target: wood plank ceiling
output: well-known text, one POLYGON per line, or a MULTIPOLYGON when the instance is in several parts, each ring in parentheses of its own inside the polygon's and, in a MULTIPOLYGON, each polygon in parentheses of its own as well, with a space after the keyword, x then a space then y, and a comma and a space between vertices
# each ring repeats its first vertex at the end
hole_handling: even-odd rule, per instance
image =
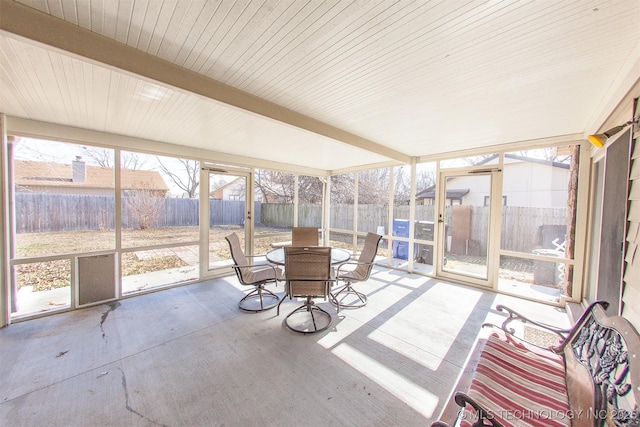
POLYGON ((8 116, 71 126, 319 170, 337 170, 387 162, 409 162, 410 158, 480 147, 548 138, 573 141, 595 131, 610 111, 602 110, 638 81, 640 65, 640 2, 636 0, 435 1, 381 0, 190 1, 172 0, 0 0, 0 111, 8 116))

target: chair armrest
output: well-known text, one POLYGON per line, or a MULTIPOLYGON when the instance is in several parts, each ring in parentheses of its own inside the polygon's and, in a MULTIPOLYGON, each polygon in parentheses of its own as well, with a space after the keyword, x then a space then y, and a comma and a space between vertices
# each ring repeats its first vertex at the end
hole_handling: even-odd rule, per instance
POLYGON ((260 260, 258 260, 256 264, 251 264, 254 265, 265 265, 270 264, 269 260, 266 258, 266 254, 258 254, 254 255, 245 255, 245 258, 251 260, 259 258, 263 258, 260 260))
POLYGON ((336 272, 336 277, 338 277, 343 266, 350 265, 371 265, 374 263, 372 262, 367 262, 369 263, 352 261, 348 261, 343 263, 342 263, 337 267, 336 272))
POLYGON ((504 427, 501 423, 496 420, 492 414, 464 392, 456 392, 454 399, 457 404, 462 408, 460 414, 464 418, 474 417, 472 421, 479 423, 477 425, 483 426, 504 427), (471 407, 475 413, 466 413, 462 411, 470 412, 466 409, 467 405, 471 407))
POLYGON ((264 263, 266 264, 251 264, 243 265, 235 264, 231 265, 232 268, 237 269, 247 269, 259 267, 264 268, 264 267, 268 267, 274 270, 274 274, 277 274, 277 271, 278 267, 274 265, 269 263, 264 263))
MULTIPOLYGON (((493 417, 489 410, 484 408, 473 399, 463 392, 457 391, 454 396, 455 403, 460 407, 455 420, 451 420, 454 425, 458 425, 458 421, 462 419, 467 421, 474 426, 503 427, 503 425, 493 417)), ((452 425, 440 420, 431 423, 430 427, 452 427, 452 425)))
POLYGON ((544 347, 526 340, 522 337, 516 337, 520 340, 534 346, 548 350, 550 349, 558 354, 562 353, 566 344, 573 336, 579 332, 583 322, 588 317, 595 306, 601 306, 606 309, 609 304, 605 301, 595 301, 583 312, 581 316, 572 328, 567 329, 555 327, 550 325, 532 320, 510 308, 500 304, 496 306, 496 311, 503 311, 507 312, 508 316, 500 326, 489 323, 482 324, 483 327, 488 326, 500 329, 507 334, 511 336, 515 336, 515 330, 509 326, 511 322, 518 321, 524 324, 529 324, 534 325, 544 330, 552 333, 558 336, 559 342, 556 346, 548 347, 544 347))
POLYGON ((500 312, 506 312, 508 315, 501 325, 497 325, 490 323, 486 323, 481 326, 486 327, 494 327, 500 329, 507 335, 516 337, 518 339, 536 347, 548 350, 549 348, 540 345, 527 340, 520 336, 516 336, 515 329, 511 326, 512 322, 519 322, 523 324, 527 324, 534 325, 543 330, 551 333, 557 335, 558 339, 558 344, 552 347, 553 352, 559 352, 570 333, 572 329, 568 329, 560 328, 540 322, 532 320, 518 312, 506 306, 500 304, 496 306, 496 310, 500 312))

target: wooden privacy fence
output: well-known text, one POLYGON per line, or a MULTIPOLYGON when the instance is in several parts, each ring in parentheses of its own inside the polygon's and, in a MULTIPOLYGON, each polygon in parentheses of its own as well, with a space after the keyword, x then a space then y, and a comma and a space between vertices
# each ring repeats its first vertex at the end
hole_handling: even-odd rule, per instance
MULTIPOLYGON (((554 248, 552 242, 555 237, 559 237, 561 243, 566 223, 566 208, 542 208, 502 206, 501 249, 519 252, 528 252, 540 248, 554 248)), ((379 226, 384 227, 386 234, 390 234, 388 228, 388 205, 359 205, 358 210, 358 232, 377 232, 379 226)), ((489 217, 488 207, 472 207, 469 229, 469 240, 481 248, 486 248, 489 217)), ((262 204, 262 224, 280 227, 290 227, 293 222, 293 204, 262 204)), ((353 230, 354 216, 354 205, 339 204, 331 206, 330 217, 331 228, 349 230, 353 230)), ((320 219, 322 208, 318 205, 299 205, 299 226, 317 226, 322 223, 320 219)), ((415 215, 416 221, 434 221, 435 209, 433 205, 417 205, 415 215)), ((409 218, 410 209, 409 205, 394 206, 392 218, 405 220, 409 218)), ((452 207, 446 207, 444 220, 449 231, 453 224, 452 207)))
MULTIPOLYGON (((264 203, 261 207, 261 215, 256 217, 256 221, 266 226, 279 227, 292 227, 294 219, 294 213, 293 204, 264 203)), ((322 223, 322 209, 321 205, 309 204, 300 204, 298 208, 298 226, 305 227, 320 227, 322 223)))
MULTIPOLYGON (((517 252, 528 252, 542 248, 555 249, 554 239, 558 238, 558 243, 562 243, 565 239, 566 229, 566 208, 540 208, 509 206, 502 206, 502 212, 500 249, 517 252)), ((469 241, 472 246, 479 248, 479 255, 486 255, 486 249, 488 236, 489 216, 489 207, 474 207, 471 210, 469 229, 469 241)), ((445 212, 445 224, 456 226, 453 216, 453 207, 446 207, 445 212)))
MULTIPOLYGON (((108 196, 80 195, 59 195, 43 193, 16 193, 15 200, 16 233, 61 231, 114 229, 115 225, 115 198, 108 196)), ((199 201, 195 199, 157 198, 156 202, 160 205, 159 214, 152 224, 153 227, 194 226, 199 225, 199 201)), ((242 224, 245 217, 245 201, 232 201, 210 200, 210 222, 211 226, 242 224)), ((132 213, 128 197, 122 197, 122 228, 138 228, 138 219, 136 214, 132 213)), ((261 208, 260 203, 255 203, 254 214, 259 219, 261 208)))
MULTIPOLYGON (((60 195, 41 193, 15 193, 16 229, 18 233, 61 231, 113 229, 115 225, 115 197, 84 195, 60 195)), ((552 240, 556 237, 563 240, 566 210, 562 208, 539 208, 502 206, 502 219, 501 249, 519 252, 528 252, 538 248, 553 248, 552 240)), ((152 223, 153 227, 198 226, 199 204, 197 199, 160 198, 161 208, 157 217, 152 223)), ((293 204, 266 204, 254 203, 254 222, 273 227, 290 227, 293 223, 293 204)), ((245 201, 233 201, 211 200, 210 221, 211 226, 243 224, 245 216, 245 201)), ((379 227, 384 227, 385 233, 389 235, 388 205, 359 205, 357 215, 359 232, 377 232, 379 227)), ((466 225, 469 229, 469 239, 483 248, 487 245, 488 207, 472 207, 470 224, 466 225)), ((354 222, 354 206, 345 204, 331 205, 330 219, 332 228, 352 230, 354 222)), ((300 226, 319 226, 322 222, 322 210, 320 205, 299 205, 298 217, 300 226)), ((138 228, 138 220, 129 207, 128 198, 122 197, 122 223, 124 228, 138 228)), ((417 205, 415 215, 416 221, 434 221, 434 205, 417 205)), ((393 208, 393 219, 409 219, 409 205, 402 205, 393 208)), ((453 224, 452 207, 445 209, 445 222, 449 231, 453 224)))
MULTIPOLYGON (((358 231, 377 231, 379 226, 387 227, 388 219, 388 205, 359 205, 358 210, 358 231)), ((293 204, 263 204, 261 223, 265 225, 277 227, 292 227, 294 215, 293 204)), ((330 216, 331 228, 349 230, 353 229, 354 219, 353 220, 354 205, 339 204, 331 206, 330 216)), ((319 226, 322 222, 322 210, 320 205, 299 205, 298 220, 298 226, 319 226)), ((394 218, 409 218, 409 206, 394 207, 394 218)), ((433 206, 423 206, 431 211, 431 218, 433 218, 433 206)), ((428 218, 429 213, 425 212, 419 218, 428 218)))

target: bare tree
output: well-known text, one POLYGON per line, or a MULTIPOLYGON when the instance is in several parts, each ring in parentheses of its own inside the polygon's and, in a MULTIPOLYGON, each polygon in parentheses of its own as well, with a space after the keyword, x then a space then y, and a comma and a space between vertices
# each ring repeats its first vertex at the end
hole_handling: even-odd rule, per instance
POLYGON ((181 167, 177 169, 172 169, 163 163, 159 157, 156 157, 161 170, 175 185, 186 193, 190 199, 196 196, 199 185, 199 179, 200 169, 199 162, 195 160, 182 159, 180 158, 175 160, 180 163, 181 167))
POLYGON ((531 150, 525 150, 511 153, 524 158, 528 158, 544 160, 551 162, 570 164, 572 160, 572 156, 571 152, 573 148, 571 146, 567 147, 549 147, 531 150), (560 156, 558 152, 562 153, 560 156))
POLYGON ((334 175, 330 177, 331 183, 331 202, 337 204, 354 204, 354 189, 355 181, 353 172, 348 174, 334 175))
POLYGON ((125 205, 127 208, 129 213, 137 222, 139 228, 143 230, 151 227, 162 212, 165 200, 164 197, 159 197, 158 192, 147 188, 142 188, 134 190, 130 190, 124 200, 125 205))
POLYGON ((114 159, 114 154, 113 150, 109 150, 101 148, 93 147, 83 147, 85 155, 90 158, 96 163, 100 166, 109 168, 113 167, 114 159))
MULTIPOLYGON (((112 168, 115 162, 114 150, 110 149, 95 147, 83 147, 84 153, 87 157, 91 159, 98 165, 104 167, 112 168)), ((124 169, 136 170, 140 169, 144 166, 145 162, 137 153, 129 152, 123 152, 121 158, 120 167, 124 169)))
POLYGON ((394 202, 402 204, 408 204, 410 197, 411 180, 410 167, 395 167, 394 170, 394 202))
POLYGON ((435 175, 435 168, 423 168, 418 169, 416 173, 416 188, 418 192, 433 186, 436 182, 435 175))
POLYGON ((323 183, 318 177, 306 176, 299 176, 298 181, 298 195, 300 204, 321 204, 323 196, 323 183))
MULTIPOLYGON (((294 174, 264 170, 258 170, 255 174, 255 188, 262 193, 263 199, 272 202, 293 203, 295 178, 294 174)), ((390 175, 389 168, 382 168, 368 171, 362 171, 358 173, 358 200, 360 204, 388 204, 389 179, 390 175)), ((353 173, 331 176, 331 203, 344 204, 354 203, 354 185, 355 181, 353 173)), ((320 204, 323 193, 323 181, 317 177, 299 175, 298 180, 298 189, 299 204, 320 204)), ((400 192, 399 196, 405 201, 409 201, 410 177, 406 171, 398 171, 400 178, 396 183, 400 192)))
POLYGON ((255 185, 257 190, 261 192, 264 200, 269 202, 292 203, 294 198, 294 190, 295 178, 293 174, 288 173, 264 170, 257 170, 255 174, 255 185))
POLYGON ((127 153, 122 153, 120 167, 123 169, 127 169, 136 170, 140 169, 145 165, 145 161, 138 155, 140 154, 129 152, 125 152, 127 153))
POLYGON ((358 204, 380 204, 384 205, 388 204, 389 178, 389 168, 383 168, 359 172, 358 177, 358 204))
POLYGON ((483 164, 496 155, 492 154, 486 154, 488 155, 484 155, 474 156, 461 159, 469 166, 472 166, 479 165, 483 164))

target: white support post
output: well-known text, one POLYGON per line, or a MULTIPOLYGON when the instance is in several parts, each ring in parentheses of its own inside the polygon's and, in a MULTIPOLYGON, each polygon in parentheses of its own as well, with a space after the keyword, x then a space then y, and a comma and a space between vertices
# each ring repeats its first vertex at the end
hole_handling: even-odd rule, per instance
POLYGON ((0 220, 2 225, 0 228, 0 236, 2 243, 0 247, 0 268, 1 272, 0 283, 0 328, 8 325, 10 321, 10 307, 11 293, 9 292, 10 274, 10 270, 9 255, 10 251, 9 244, 9 235, 10 229, 8 206, 9 186, 8 181, 8 138, 6 132, 6 115, 0 114, 0 138, 2 142, 2 146, 0 150, 0 172, 0 184, 3 196, 0 199, 0 220))
POLYGON ((409 232, 408 265, 408 271, 413 272, 414 259, 416 258, 414 241, 415 231, 415 205, 416 183, 417 158, 412 156, 411 163, 411 178, 410 191, 409 214, 409 232))

